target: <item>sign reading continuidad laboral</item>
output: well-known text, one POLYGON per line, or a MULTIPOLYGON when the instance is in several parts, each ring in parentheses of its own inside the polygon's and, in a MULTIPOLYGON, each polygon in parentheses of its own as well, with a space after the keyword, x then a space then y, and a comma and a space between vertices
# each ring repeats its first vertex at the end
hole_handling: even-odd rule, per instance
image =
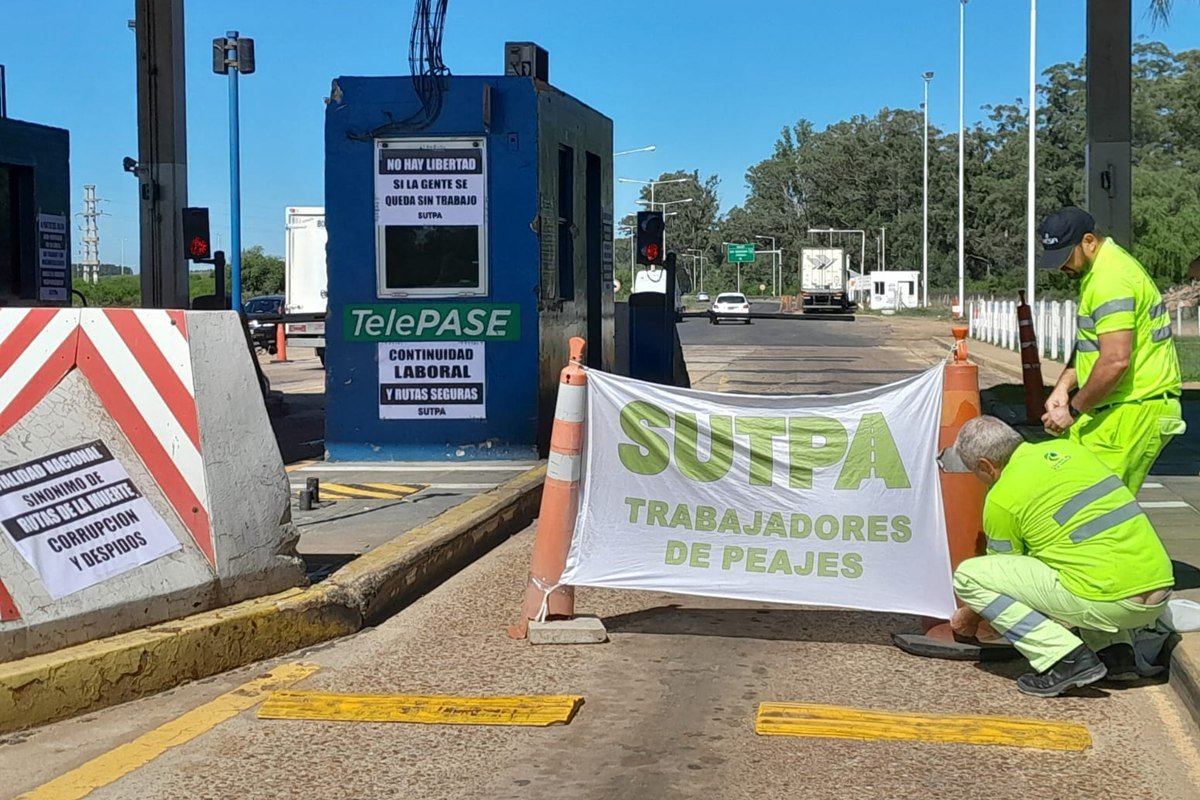
POLYGON ((485 392, 485 345, 481 342, 453 342, 449 343, 379 343, 378 348, 379 382, 379 414, 381 419, 473 419, 486 417, 485 392))
POLYGON ((179 541, 133 483, 123 467, 102 442, 97 441, 0 470, 0 525, 22 556, 38 574, 53 600, 86 588, 181 549, 179 541))
POLYGON ((520 306, 515 304, 467 303, 396 304, 352 305, 346 307, 343 313, 343 334, 347 341, 395 342, 400 341, 514 341, 520 339, 520 306))
POLYGON ((852 394, 829 396, 743 396, 672 389, 589 370, 586 448, 582 499, 562 584, 653 590, 748 600, 832 606, 945 617, 954 609, 948 548, 936 460, 943 372, 940 366, 906 381, 852 394))

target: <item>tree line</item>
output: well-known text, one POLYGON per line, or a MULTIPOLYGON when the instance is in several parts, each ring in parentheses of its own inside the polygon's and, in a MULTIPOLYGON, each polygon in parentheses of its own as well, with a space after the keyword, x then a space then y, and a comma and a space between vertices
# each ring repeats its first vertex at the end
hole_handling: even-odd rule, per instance
MULTIPOLYGON (((865 264, 859 265, 859 236, 833 236, 834 245, 847 247, 854 269, 878 269, 880 229, 886 229, 886 264, 889 269, 922 268, 922 110, 883 108, 872 116, 859 115, 819 130, 804 117, 782 129, 770 155, 749 168, 744 176, 748 191, 745 202, 719 214, 718 178, 693 172, 666 172, 659 180, 687 177, 687 181, 656 186, 656 202, 694 197, 693 203, 666 205, 669 249, 693 248, 705 254, 705 291, 733 289, 734 270, 724 264, 724 242, 752 242, 767 250, 771 235, 783 250, 785 287, 795 292, 800 248, 826 245, 831 237, 807 233, 814 228, 866 230, 865 264)), ((1200 49, 1175 53, 1160 42, 1139 42, 1134 45, 1132 81, 1133 251, 1163 288, 1185 280, 1189 265, 1200 256, 1200 49)), ((971 291, 1003 291, 1024 286, 1026 257, 1027 105, 1020 99, 985 108, 986 118, 964 132, 965 273, 971 291)), ((1038 94, 1036 204, 1039 218, 1067 203, 1085 207, 1086 90, 1083 59, 1051 66, 1043 72, 1038 94)), ((929 130, 929 262, 931 291, 957 287, 957 131, 929 130)), ((743 272, 743 288, 771 282, 766 256, 743 272)), ((1067 289, 1064 276, 1042 273, 1038 285, 1050 291, 1067 289)), ((617 275, 628 273, 629 240, 617 247, 617 275)), ((693 284, 690 259, 682 261, 684 283, 693 284)))

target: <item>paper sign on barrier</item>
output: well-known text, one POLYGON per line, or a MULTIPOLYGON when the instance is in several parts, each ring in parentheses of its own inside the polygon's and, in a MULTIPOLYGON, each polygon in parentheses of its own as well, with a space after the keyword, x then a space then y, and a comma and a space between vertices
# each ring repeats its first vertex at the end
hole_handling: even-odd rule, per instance
POLYGON ((856 393, 831 396, 755 396, 709 393, 663 387, 595 371, 588 373, 588 423, 583 496, 562 584, 653 590, 760 601, 831 606, 946 617, 954 608, 946 530, 936 462, 943 370, 940 365, 908 380, 856 393))

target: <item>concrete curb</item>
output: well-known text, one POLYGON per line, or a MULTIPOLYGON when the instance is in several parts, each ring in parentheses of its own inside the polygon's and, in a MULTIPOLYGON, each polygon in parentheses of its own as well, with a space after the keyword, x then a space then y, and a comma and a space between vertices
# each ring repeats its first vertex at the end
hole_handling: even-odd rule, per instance
POLYGON ((386 618, 532 522, 538 511, 546 467, 539 466, 487 493, 475 497, 346 565, 317 586, 292 590, 17 661, 0 664, 0 734, 25 729, 116 704, 361 630, 386 618))

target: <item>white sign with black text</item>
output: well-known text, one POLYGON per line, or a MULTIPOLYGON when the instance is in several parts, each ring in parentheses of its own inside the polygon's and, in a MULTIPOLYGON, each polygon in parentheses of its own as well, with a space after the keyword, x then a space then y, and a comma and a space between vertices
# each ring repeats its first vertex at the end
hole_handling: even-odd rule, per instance
POLYGON ((480 226, 484 225, 486 185, 482 147, 468 142, 458 143, 450 142, 435 149, 382 146, 377 147, 376 179, 377 226, 480 226))
POLYGON ((128 473, 101 441, 94 442, 0 470, 0 526, 23 557, 38 573, 53 600, 86 588, 181 549, 178 539, 131 481, 128 473))
POLYGON ((380 397, 379 412, 381 419, 481 419, 486 417, 485 394, 485 344, 481 342, 412 342, 406 343, 378 343, 380 397))
POLYGON ((37 218, 38 224, 38 265, 39 301, 67 301, 70 297, 67 250, 67 224, 65 215, 57 214, 39 214, 37 218))

